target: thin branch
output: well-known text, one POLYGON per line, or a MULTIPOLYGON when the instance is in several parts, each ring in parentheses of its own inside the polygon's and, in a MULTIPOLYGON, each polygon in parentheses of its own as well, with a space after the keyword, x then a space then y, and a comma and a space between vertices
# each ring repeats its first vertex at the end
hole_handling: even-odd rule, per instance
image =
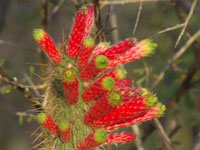
POLYGON ((0 44, 10 46, 14 46, 12 47, 18 48, 27 49, 36 50, 36 48, 32 48, 29 46, 20 45, 10 42, 2 40, 0 40, 0 44))
MULTIPOLYGON (((24 77, 32 87, 35 87, 35 85, 28 75, 26 74, 24 74, 24 77)), ((35 88, 33 88, 33 90, 36 96, 39 97, 41 96, 40 92, 35 88)))
POLYGON ((189 22, 193 15, 193 13, 195 9, 196 3, 197 5, 197 0, 193 0, 193 2, 189 13, 184 24, 184 26, 176 42, 175 46, 176 48, 181 39, 189 23, 189 22))
POLYGON ((183 23, 181 24, 179 24, 175 26, 167 28, 163 30, 158 32, 158 34, 160 34, 171 31, 184 27, 185 24, 183 23))
MULTIPOLYGON (((138 3, 142 1, 140 0, 126 0, 120 1, 122 0, 118 1, 114 1, 116 0, 110 1, 106 1, 108 0, 104 1, 106 0, 100 2, 101 5, 122 5, 130 3, 138 3)), ((141 0, 144 2, 168 2, 171 0, 141 0)))
POLYGON ((185 77, 186 77, 186 72, 181 68, 174 63, 173 62, 172 67, 174 70, 175 71, 181 73, 182 76, 185 77))
POLYGON ((105 38, 105 36, 103 32, 103 28, 101 22, 101 15, 100 11, 101 13, 100 8, 100 0, 94 0, 93 3, 94 3, 95 13, 95 24, 97 28, 96 35, 98 42, 103 42, 105 38))
POLYGON ((47 18, 47 20, 50 20, 52 16, 58 12, 61 7, 65 2, 67 0, 61 0, 53 9, 49 14, 47 18))
POLYGON ((34 97, 29 93, 30 89, 24 85, 17 82, 17 78, 12 78, 14 79, 9 78, 5 71, 1 68, 0 69, 0 81, 1 81, 12 86, 12 87, 17 89, 18 90, 22 93, 23 93, 23 95, 33 103, 36 109, 41 110, 41 108, 42 110, 41 105, 38 99, 34 97))
POLYGON ((199 39, 200 34, 200 30, 198 30, 186 43, 183 47, 178 50, 176 54, 175 54, 171 60, 169 60, 168 64, 166 66, 163 70, 164 71, 161 71, 159 75, 155 81, 154 82, 151 88, 152 90, 156 85, 157 87, 157 85, 163 78, 165 74, 174 62, 183 55, 188 48, 197 40, 198 37, 199 39))
POLYGON ((115 28, 115 31, 114 29, 112 33, 111 31, 112 38, 114 42, 114 43, 118 43, 119 41, 119 32, 117 22, 117 17, 114 11, 114 6, 110 6, 110 24, 111 28, 115 28))
POLYGON ((154 123, 160 134, 162 139, 163 139, 165 146, 170 150, 175 150, 175 148, 173 144, 171 143, 170 139, 166 133, 165 132, 163 128, 158 119, 154 119, 154 123))
POLYGON ((144 148, 142 144, 141 136, 140 127, 139 129, 138 125, 133 125, 132 127, 131 125, 132 131, 133 129, 135 136, 136 134, 136 139, 135 139, 137 150, 144 150, 144 148))
POLYGON ((180 87, 172 98, 169 100, 168 101, 167 106, 166 104, 167 109, 170 109, 171 108, 178 103, 183 95, 192 87, 191 82, 194 76, 198 71, 200 69, 199 67, 200 61, 199 57, 200 59, 200 44, 196 43, 194 44, 195 52, 195 57, 193 62, 191 66, 190 66, 185 78, 184 79, 181 84, 180 87))
POLYGON ((133 34, 134 35, 136 31, 139 21, 141 15, 143 4, 143 0, 141 0, 138 11, 136 21, 134 27, 132 35, 133 34))

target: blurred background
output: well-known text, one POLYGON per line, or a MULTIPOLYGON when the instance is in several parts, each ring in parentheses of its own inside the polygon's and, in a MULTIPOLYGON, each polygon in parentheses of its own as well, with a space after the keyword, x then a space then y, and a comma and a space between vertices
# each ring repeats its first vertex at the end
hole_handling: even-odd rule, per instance
MULTIPOLYGON (((200 2, 197 3, 185 33, 181 39, 177 47, 175 48, 176 41, 183 27, 164 33, 159 33, 161 30, 181 24, 186 18, 191 8, 192 0, 161 1, 155 2, 130 2, 122 4, 108 5, 101 6, 101 18, 106 40, 115 43, 129 37, 133 37, 139 40, 150 38, 154 40, 158 45, 156 52, 150 57, 133 62, 125 66, 128 70, 128 76, 131 77, 136 85, 151 88, 157 79, 158 80, 159 75, 168 64, 178 50, 183 47, 188 40, 200 29, 200 2), (140 16, 136 30, 133 36, 133 30, 137 19, 139 6, 142 7, 140 16)), ((16 77, 19 83, 26 85, 36 84, 37 85, 41 83, 41 66, 45 67, 45 65, 41 65, 39 50, 32 37, 33 29, 43 27, 53 38, 56 44, 63 41, 63 33, 68 37, 73 22, 73 18, 77 7, 73 0, 0 0, 0 67, 4 69, 11 78, 16 77), (48 12, 43 19, 44 11, 48 12)), ((200 143, 200 64, 198 58, 200 61, 200 38, 196 38, 194 43, 188 47, 184 54, 172 64, 158 84, 152 90, 164 104, 169 104, 167 111, 161 122, 176 149, 177 150, 200 150, 200 148, 196 149, 196 144, 200 143)), ((29 116, 22 117, 19 112, 28 112, 33 109, 32 103, 28 101, 20 91, 0 81, 0 150, 30 150, 35 144, 33 141, 35 137, 30 134, 39 127, 29 116)), ((139 126, 140 136, 141 134, 142 145, 145 150, 162 150, 167 149, 163 144, 157 131, 152 129, 152 121, 139 126)), ((135 142, 128 144, 123 144, 118 146, 108 147, 109 150, 136 150, 135 142)), ((89 2, 86 0, 78 1, 80 5, 89 2)), ((38 94, 31 91, 34 96, 38 94)), ((124 130, 132 130, 130 127, 124 130)))

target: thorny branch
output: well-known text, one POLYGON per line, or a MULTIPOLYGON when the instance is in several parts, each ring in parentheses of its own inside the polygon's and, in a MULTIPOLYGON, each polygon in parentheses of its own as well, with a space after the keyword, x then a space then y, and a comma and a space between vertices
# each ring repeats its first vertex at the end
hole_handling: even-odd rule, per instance
POLYGON ((196 3, 197 5, 197 0, 194 0, 189 13, 185 21, 184 26, 176 42, 175 47, 177 46, 181 39, 189 23, 189 22, 193 15, 193 13, 195 9, 196 3))
POLYGON ((41 110, 42 108, 41 109, 40 101, 36 98, 31 95, 29 91, 30 91, 30 88, 22 84, 18 83, 16 78, 11 79, 7 74, 1 67, 0 70, 0 81, 10 85, 14 88, 15 88, 21 92, 25 97, 26 98, 31 101, 34 105, 34 106, 37 110, 41 110))

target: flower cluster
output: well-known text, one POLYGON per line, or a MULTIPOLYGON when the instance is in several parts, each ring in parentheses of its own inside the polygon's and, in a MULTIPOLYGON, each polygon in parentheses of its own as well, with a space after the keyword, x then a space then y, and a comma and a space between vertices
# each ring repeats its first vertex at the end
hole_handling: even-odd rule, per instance
POLYGON ((147 121, 161 116, 165 110, 165 106, 158 102, 156 96, 144 88, 134 87, 130 79, 126 78, 126 70, 120 67, 119 65, 128 63, 130 62, 152 54, 157 45, 149 39, 147 39, 137 42, 132 38, 128 38, 117 44, 112 46, 105 42, 101 42, 95 46, 95 40, 90 35, 90 31, 94 21, 94 9, 92 5, 86 5, 77 11, 75 18, 73 27, 67 45, 64 46, 64 53, 58 50, 50 36, 43 29, 35 29, 33 33, 34 38, 38 45, 45 51, 53 65, 58 70, 57 76, 62 82, 61 86, 64 91, 64 100, 67 106, 71 111, 73 117, 69 118, 65 117, 58 120, 54 117, 50 116, 47 111, 37 114, 37 122, 57 138, 66 144, 69 143, 68 147, 72 149, 85 150, 91 150, 98 146, 106 144, 117 144, 131 142, 136 138, 132 132, 118 133, 112 133, 114 130, 147 121), (84 135, 85 136, 81 137, 82 131, 84 135), (76 134, 80 132, 80 137, 76 134), (76 137, 80 138, 75 141, 76 137))

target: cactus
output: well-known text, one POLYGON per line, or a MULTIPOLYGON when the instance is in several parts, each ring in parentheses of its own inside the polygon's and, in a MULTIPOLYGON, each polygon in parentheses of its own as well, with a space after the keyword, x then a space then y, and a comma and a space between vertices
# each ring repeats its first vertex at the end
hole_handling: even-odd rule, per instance
POLYGON ((46 90, 42 107, 43 112, 38 114, 37 118, 38 122, 41 126, 41 144, 39 144, 41 149, 51 149, 82 150, 92 150, 98 147, 104 146, 106 144, 116 144, 132 142, 135 138, 134 134, 129 132, 125 133, 111 133, 113 130, 149 120, 162 116, 165 110, 165 106, 157 102, 157 97, 146 89, 135 87, 133 88, 131 80, 126 77, 126 70, 120 67, 121 65, 147 56, 153 53, 157 45, 148 39, 142 41, 136 42, 133 38, 129 38, 113 46, 109 46, 106 42, 99 43, 95 48, 95 42, 90 36, 90 31, 94 21, 94 9, 92 5, 86 5, 79 9, 75 18, 73 27, 69 38, 68 45, 65 45, 58 50, 50 37, 44 30, 38 29, 34 30, 34 38, 39 45, 49 57, 53 65, 49 65, 49 73, 46 82, 48 86, 46 90))

